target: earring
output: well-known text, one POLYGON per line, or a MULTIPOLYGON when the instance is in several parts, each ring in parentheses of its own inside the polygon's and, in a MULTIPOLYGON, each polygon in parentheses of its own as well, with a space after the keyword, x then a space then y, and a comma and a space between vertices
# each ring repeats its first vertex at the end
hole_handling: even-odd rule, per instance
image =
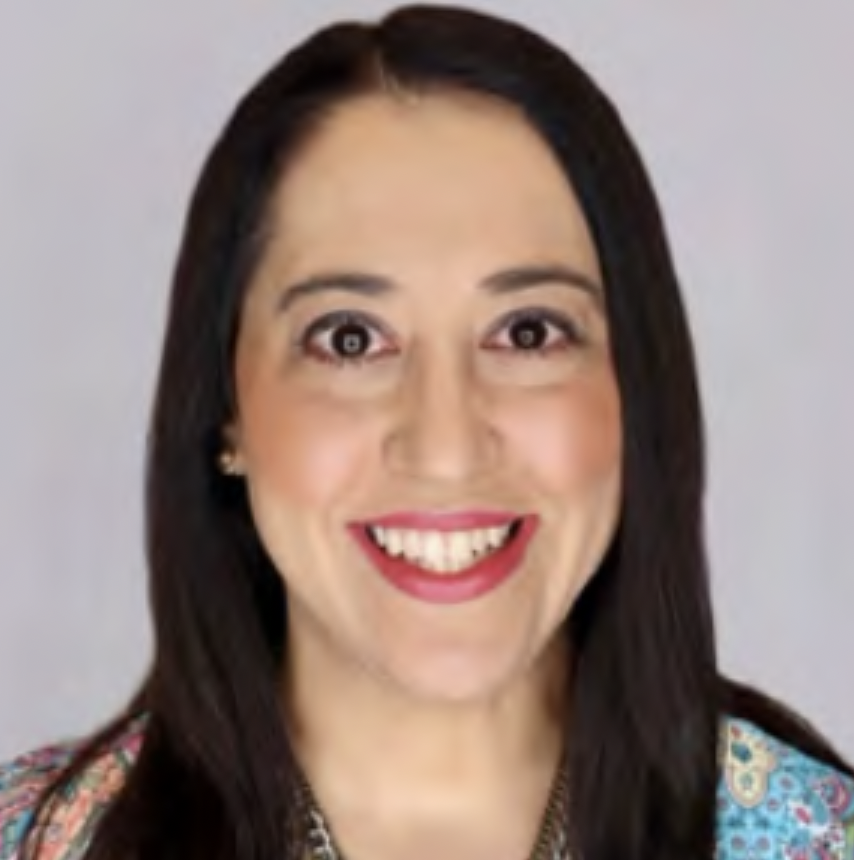
POLYGON ((216 460, 221 473, 228 476, 233 477, 239 474, 239 472, 236 455, 233 450, 228 449, 221 452, 216 460))

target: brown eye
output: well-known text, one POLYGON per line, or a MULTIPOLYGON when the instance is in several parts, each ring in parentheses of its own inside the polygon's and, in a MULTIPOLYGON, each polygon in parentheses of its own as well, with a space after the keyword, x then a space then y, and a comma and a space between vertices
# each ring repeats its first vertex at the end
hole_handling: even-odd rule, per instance
POLYGON ((304 355, 327 364, 340 366, 357 365, 378 359, 397 352, 391 338, 380 323, 358 313, 343 311, 329 314, 313 322, 297 341, 297 346, 304 355))
POLYGON ((508 334, 511 341, 515 347, 521 350, 534 350, 541 349, 546 343, 548 339, 548 325, 541 319, 532 317, 514 322, 509 328, 508 334))
POLYGON ((484 345, 487 349, 511 354, 528 355, 545 355, 554 352, 565 351, 585 344, 585 339, 577 324, 570 318, 551 309, 543 308, 531 308, 513 312, 498 323, 484 345))
POLYGON ((350 359, 360 357, 367 351, 370 345, 370 334, 363 325, 356 323, 349 323, 336 328, 331 336, 331 348, 343 359, 350 359))

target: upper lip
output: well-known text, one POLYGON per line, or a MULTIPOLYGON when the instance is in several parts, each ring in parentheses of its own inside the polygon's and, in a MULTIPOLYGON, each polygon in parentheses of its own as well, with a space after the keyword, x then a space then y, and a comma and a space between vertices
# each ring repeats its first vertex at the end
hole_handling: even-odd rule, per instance
POLYGON ((509 525, 521 518, 523 514, 504 511, 476 510, 458 510, 456 511, 400 511, 362 521, 361 525, 374 527, 438 531, 451 531, 497 527, 509 525))

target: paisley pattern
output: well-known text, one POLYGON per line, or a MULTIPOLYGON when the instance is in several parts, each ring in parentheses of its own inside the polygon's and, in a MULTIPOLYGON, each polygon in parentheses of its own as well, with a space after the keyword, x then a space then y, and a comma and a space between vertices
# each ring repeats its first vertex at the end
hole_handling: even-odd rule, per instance
POLYGON ((718 791, 718 827, 717 860, 854 860, 854 781, 819 763, 742 721, 728 720, 722 727, 720 744, 722 773, 718 791))
MULTIPOLYGON (((742 720, 724 720, 721 727, 720 744, 721 777, 718 789, 718 830, 716 860, 854 860, 854 780, 806 756, 742 720)), ((100 816, 122 786, 143 742, 144 727, 142 720, 134 725, 65 791, 43 828, 44 846, 39 860, 81 860, 100 816)), ((0 860, 19 860, 20 838, 31 820, 39 794, 70 760, 77 746, 65 743, 29 753, 0 768, 0 860)))
MULTIPOLYGON (((99 818, 121 787, 138 754, 143 739, 143 726, 141 721, 131 725, 125 734, 62 793, 60 800, 51 810, 48 821, 38 826, 44 839, 38 860, 78 860, 82 858, 99 818)), ((40 794, 70 761, 79 744, 69 743, 49 747, 29 753, 0 768, 0 860, 17 860, 23 835, 30 824, 40 794)))

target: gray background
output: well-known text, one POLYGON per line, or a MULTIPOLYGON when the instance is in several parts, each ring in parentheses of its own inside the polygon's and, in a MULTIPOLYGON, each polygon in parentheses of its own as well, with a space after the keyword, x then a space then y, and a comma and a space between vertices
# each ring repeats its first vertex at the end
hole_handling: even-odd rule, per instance
MULTIPOLYGON (((191 0, 129 4, 106 0, 34 3, 0 0, 0 571, 0 758, 54 738, 90 731, 123 701, 141 678, 150 650, 141 535, 143 436, 161 336, 168 282, 187 196, 203 154, 240 92, 289 45, 322 22, 383 11, 390 3, 191 0)), ((504 1, 478 5, 521 18, 557 39, 587 65, 615 98, 640 142, 660 190, 695 327, 709 421, 711 474, 709 529, 723 666, 783 697, 819 723, 848 755, 854 755, 854 549, 851 542, 854 505, 854 357, 852 268, 854 187, 854 6, 849 2, 708 2, 613 0, 504 1)))

